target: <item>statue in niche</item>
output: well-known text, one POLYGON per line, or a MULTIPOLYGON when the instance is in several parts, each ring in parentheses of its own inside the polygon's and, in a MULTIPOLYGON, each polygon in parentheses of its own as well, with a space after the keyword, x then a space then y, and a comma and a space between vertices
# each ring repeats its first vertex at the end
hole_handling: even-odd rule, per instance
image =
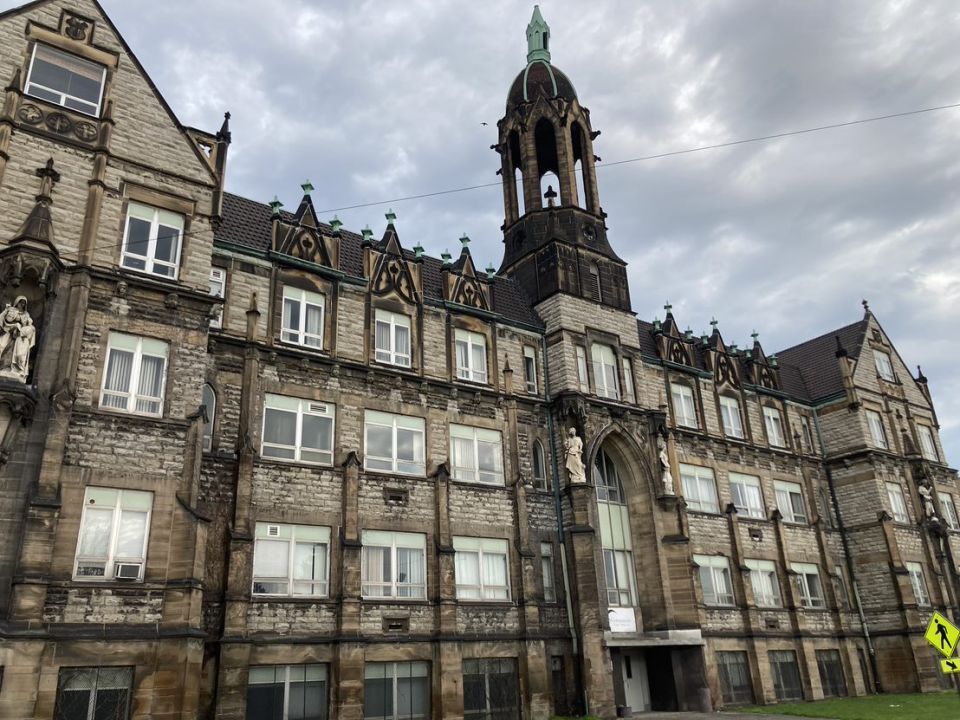
POLYGON ((565 451, 565 466, 568 472, 570 483, 582 483, 586 482, 584 466, 582 460, 583 442, 576 434, 575 428, 569 428, 568 432, 568 436, 564 443, 565 451))
POLYGON ((36 342, 36 331, 31 317, 27 311, 27 298, 21 295, 17 297, 12 305, 7 303, 0 316, 0 377, 9 378, 25 383, 29 372, 29 359, 30 353, 36 342))
POLYGON ((672 475, 667 449, 667 442, 663 435, 657 434, 657 445, 662 477, 661 477, 664 493, 667 495, 675 495, 674 481, 672 475))
POLYGON ((938 520, 932 498, 932 494, 929 486, 925 483, 919 485, 918 489, 918 493, 920 496, 924 511, 925 518, 932 521, 937 522, 938 520))

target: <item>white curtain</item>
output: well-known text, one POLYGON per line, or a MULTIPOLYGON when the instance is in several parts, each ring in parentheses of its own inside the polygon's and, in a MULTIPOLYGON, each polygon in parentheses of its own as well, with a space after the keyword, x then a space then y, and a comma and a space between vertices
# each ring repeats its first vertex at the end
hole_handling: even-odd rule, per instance
POLYGON ((108 556, 110 534, 112 524, 113 508, 96 509, 88 506, 84 515, 83 525, 80 536, 78 555, 83 557, 104 558, 108 556))
POLYGON ((399 587, 397 593, 399 597, 422 597, 424 593, 425 578, 424 573, 424 554, 422 550, 410 548, 397 548, 397 583, 420 587, 399 587))
POLYGON ((391 348, 390 327, 389 323, 377 320, 375 332, 376 333, 375 346, 378 353, 378 359, 389 361, 391 348), (383 352, 383 357, 380 356, 383 352))
POLYGON ((143 555, 147 524, 147 512, 122 510, 120 517, 116 542, 115 555, 116 559, 141 559, 143 555))
POLYGON ((498 599, 502 599, 506 597, 506 587, 507 583, 506 566, 506 556, 492 553, 485 553, 483 556, 485 595, 487 598, 498 599))
POLYGON ((409 328, 400 325, 395 326, 396 341, 395 352, 404 359, 409 359, 410 353, 410 345, 409 338, 410 332, 409 328))
POLYGON ((479 553, 457 551, 455 555, 455 564, 456 582, 458 586, 458 596, 464 598, 479 598, 480 572, 479 553))
POLYGON ((134 354, 128 351, 112 349, 109 356, 105 389, 110 393, 105 393, 103 401, 104 406, 125 409, 127 404, 126 396, 130 391, 130 383, 134 354), (122 393, 122 396, 111 393, 122 393))
POLYGON ((143 356, 141 361, 140 376, 137 392, 138 396, 136 406, 137 411, 155 413, 159 412, 161 404, 160 398, 162 390, 163 374, 165 362, 164 358, 143 356))
POLYGON ((363 594, 373 596, 390 596, 390 587, 383 585, 390 580, 390 548, 380 547, 363 547, 363 553, 362 572, 363 594))

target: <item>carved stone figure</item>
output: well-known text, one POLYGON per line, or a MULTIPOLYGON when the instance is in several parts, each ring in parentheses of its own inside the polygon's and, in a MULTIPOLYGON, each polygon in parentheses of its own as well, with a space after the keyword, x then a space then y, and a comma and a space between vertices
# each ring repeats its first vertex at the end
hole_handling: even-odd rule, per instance
POLYGON ((932 494, 928 485, 924 484, 920 484, 918 490, 924 510, 925 517, 930 520, 937 521, 936 511, 932 499, 932 494))
POLYGON ((568 472, 570 483, 582 483, 586 482, 584 466, 582 460, 583 442, 576 434, 575 428, 569 428, 568 433, 568 437, 565 441, 565 466, 568 472))
POLYGON ((36 342, 36 331, 31 317, 27 311, 27 301, 25 296, 17 296, 13 305, 7 304, 0 315, 0 377, 11 378, 25 384, 29 371, 29 355, 36 342))
POLYGON ((661 469, 663 489, 666 495, 675 495, 674 482, 670 466, 669 458, 667 452, 667 442, 663 435, 657 434, 657 444, 661 469))

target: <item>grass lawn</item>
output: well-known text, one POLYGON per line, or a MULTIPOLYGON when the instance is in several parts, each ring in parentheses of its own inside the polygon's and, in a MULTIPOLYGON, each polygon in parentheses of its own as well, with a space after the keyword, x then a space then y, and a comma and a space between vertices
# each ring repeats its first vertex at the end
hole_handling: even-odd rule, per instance
POLYGON ((815 718, 829 718, 837 720, 954 720, 960 717, 960 698, 955 690, 941 693, 876 695, 863 697, 831 699, 821 701, 735 708, 732 712, 788 715, 815 718))

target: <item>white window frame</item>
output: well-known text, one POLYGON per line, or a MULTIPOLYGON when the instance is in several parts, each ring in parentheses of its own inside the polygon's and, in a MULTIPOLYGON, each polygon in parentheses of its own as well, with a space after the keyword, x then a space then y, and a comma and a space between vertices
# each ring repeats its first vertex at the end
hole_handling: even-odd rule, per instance
POLYGON ((426 552, 426 535, 419 533, 397 532, 377 530, 362 530, 361 535, 361 593, 363 598, 377 600, 426 600, 427 575, 426 552), (419 551, 423 573, 423 583, 408 583, 398 581, 398 548, 419 551), (390 580, 375 581, 366 579, 368 564, 371 560, 367 551, 373 548, 390 550, 390 580), (368 589, 375 586, 387 590, 387 594, 371 594, 368 589), (405 590, 410 594, 399 594, 405 590))
POLYGON ((487 348, 486 337, 482 334, 462 329, 455 329, 455 352, 456 376, 460 380, 484 384, 488 384, 487 357, 487 348), (466 351, 466 364, 462 363, 461 349, 466 351), (476 358, 482 358, 481 362, 475 363, 476 358), (479 349, 479 355, 475 356, 475 352, 479 349))
POLYGON ((795 573, 796 583, 802 606, 809 609, 818 609, 826 607, 822 581, 820 575, 819 568, 816 564, 806 563, 791 563, 791 570, 795 573), (811 582, 811 577, 815 578, 817 582, 811 582))
POLYGON ((680 464, 679 468, 685 501, 689 510, 716 514, 720 511, 714 472, 712 468, 701 466, 685 464, 680 464))
POLYGON ((124 227, 124 232, 120 266, 125 270, 171 280, 176 280, 179 274, 184 234, 184 217, 180 214, 167 210, 131 200, 128 204, 124 227), (132 218, 150 223, 147 248, 147 255, 138 255, 128 250, 130 222, 132 218), (160 225, 177 230, 175 259, 171 262, 156 259, 157 245, 160 225), (144 262, 145 268, 132 267, 126 264, 128 259, 144 262), (157 271, 158 267, 172 269, 172 275, 157 271))
POLYGON ((103 103, 106 81, 107 68, 103 66, 49 45, 36 43, 31 54, 31 58, 26 81, 24 85, 24 93, 30 96, 59 106, 78 113, 92 117, 99 117, 103 103), (72 62, 88 65, 94 67, 99 67, 101 71, 100 90, 96 104, 82 98, 64 93, 45 86, 32 80, 33 73, 37 52, 40 47, 56 56, 58 55, 67 57, 72 62), (59 102, 31 93, 31 86, 35 86, 39 89, 51 94, 59 94, 61 97, 59 102), (95 105, 93 113, 77 108, 66 105, 68 99, 87 105, 95 105))
POLYGON ((784 522, 796 524, 807 524, 809 520, 802 487, 799 483, 775 480, 774 485, 776 504, 783 518, 784 522), (799 505, 803 514, 798 513, 794 505, 794 498, 799 498, 799 505))
POLYGON ((367 410, 364 417, 364 470, 414 476, 425 476, 425 455, 426 439, 424 418, 367 410), (391 456, 371 454, 369 435, 371 427, 385 428, 391 430, 391 456), (419 444, 414 440, 414 457, 409 459, 398 457, 398 435, 400 431, 419 435, 419 444))
POLYGON ((506 539, 453 536, 452 541, 455 552, 455 578, 457 599, 463 601, 511 601, 509 544, 506 539), (479 584, 467 584, 461 574, 462 565, 468 556, 475 556, 479 584), (505 585, 494 584, 488 573, 488 561, 499 563, 501 559, 505 585))
POLYGON ((917 428, 920 441, 921 453, 925 459, 935 462, 939 462, 939 456, 936 448, 936 444, 932 428, 928 425, 918 424, 917 428))
POLYGON ((693 560, 698 568, 704 605, 714 607, 735 607, 735 600, 727 556, 701 555, 694 555, 693 560), (703 581, 709 577, 710 587, 703 581))
POLYGON ((773 447, 782 448, 786 447, 785 427, 782 414, 779 408, 764 405, 762 407, 765 427, 769 444, 773 447))
POLYGON ((410 316, 381 309, 375 309, 374 332, 375 360, 378 362, 406 368, 411 367, 412 347, 412 337, 410 316), (383 347, 379 345, 380 334, 379 332, 380 326, 386 326, 389 339, 389 347, 383 347), (406 330, 407 340, 407 353, 403 353, 398 350, 399 345, 398 338, 402 330, 406 330))
POLYGON ((158 417, 163 415, 169 357, 169 344, 163 341, 119 332, 110 332, 109 337, 101 387, 100 407, 114 411, 158 417), (107 389, 108 385, 111 356, 114 351, 133 354, 129 376, 129 388, 125 391, 107 389), (161 387, 159 396, 140 395, 139 386, 141 378, 142 363, 144 357, 163 359, 161 387), (157 404, 158 408, 156 412, 138 410, 137 406, 140 401, 157 404), (107 403, 107 397, 126 398, 125 407, 118 407, 107 403))
POLYGON ((526 392, 530 394, 538 394, 538 388, 536 350, 531 346, 525 344, 523 348, 524 368, 524 376, 526 392))
POLYGON ((116 580, 116 565, 121 564, 140 564, 139 574, 135 580, 124 580, 124 582, 143 582, 147 550, 149 541, 152 513, 153 493, 148 491, 126 490, 96 486, 88 486, 85 491, 75 552, 73 571, 73 580, 102 582, 116 580), (84 528, 88 521, 88 511, 106 509, 112 510, 107 552, 106 556, 97 556, 80 554, 84 528), (124 510, 133 513, 145 513, 142 549, 138 555, 122 556, 118 554, 119 530, 124 510), (81 566, 93 566, 103 564, 104 575, 89 575, 80 573, 81 566), (132 505, 138 503, 146 507, 123 507, 125 496, 132 505), (110 493, 115 494, 111 505, 104 504, 110 493))
MULTIPOLYGON (((221 298, 225 298, 226 282, 226 271, 224 268, 212 267, 210 271, 209 280, 209 293, 212 297, 221 298)), ((209 326, 213 329, 222 329, 224 307, 222 304, 217 311, 215 316, 210 318, 209 326)))
POLYGON ((671 393, 671 397, 675 422, 678 426, 693 429, 698 429, 699 425, 694 394, 693 389, 685 383, 670 382, 671 393))
POLYGON ((541 570, 544 593, 544 602, 552 603, 557 600, 554 566, 553 543, 542 542, 540 546, 541 562, 541 570))
POLYGON ((577 366, 577 373, 579 389, 583 393, 589 393, 588 369, 585 348, 577 344, 575 351, 577 366))
POLYGON ((450 437, 450 454, 451 472, 453 479, 464 482, 500 486, 504 485, 504 471, 502 435, 500 431, 451 423, 449 427, 450 437), (487 444, 495 446, 495 468, 480 470, 480 444, 487 444), (472 452, 461 453, 455 440, 459 440, 472 443, 472 452))
POLYGON ((737 398, 726 395, 721 395, 719 399, 722 422, 725 436, 737 439, 745 439, 740 402, 737 398))
POLYGON ((267 393, 264 398, 263 422, 261 436, 261 457, 281 461, 326 466, 332 465, 334 448, 336 444, 335 427, 336 406, 327 402, 267 393), (294 445, 266 441, 267 414, 271 410, 277 412, 296 413, 296 428, 294 445), (330 419, 330 448, 304 448, 303 443, 303 425, 305 417, 330 419), (305 452, 327 456, 323 459, 317 460, 303 458, 305 452), (270 450, 283 451, 293 451, 293 458, 275 454, 270 454, 270 450), (314 409, 324 407, 324 410, 314 409))
POLYGON ((593 372, 595 392, 598 396, 614 400, 620 400, 620 392, 616 353, 611 346, 600 343, 592 343, 591 348, 591 360, 593 372))
POLYGON ((635 384, 633 374, 633 366, 630 358, 622 357, 623 383, 623 396, 625 401, 632 403, 636 402, 635 384))
POLYGON ((731 499, 739 513, 742 513, 744 517, 762 519, 766 518, 760 477, 741 473, 731 472, 728 474, 731 492, 731 499))
POLYGON ((633 554, 631 550, 614 548, 603 548, 604 572, 607 595, 607 604, 611 607, 634 607, 636 603, 636 584, 633 554))
POLYGON ((902 487, 898 482, 885 482, 887 495, 890 506, 891 516, 895 522, 902 523, 909 523, 909 515, 902 487))
POLYGON ((206 395, 209 389, 210 403, 207 402, 207 398, 202 396, 203 403, 206 408, 207 422, 203 423, 202 434, 202 450, 209 453, 212 449, 212 445, 217 407, 217 400, 216 391, 210 383, 204 383, 203 388, 203 394, 206 395))
POLYGON ((751 582, 756 607, 769 608, 779 608, 783 606, 780 584, 775 562, 770 560, 746 559, 744 563, 750 570, 751 582))
POLYGON ((281 342, 322 351, 324 344, 324 336, 326 319, 325 296, 319 293, 290 286, 285 284, 282 289, 281 308, 281 342), (320 314, 319 333, 306 332, 307 316, 307 308, 319 309, 320 314), (287 326, 286 321, 286 308, 288 301, 299 305, 299 316, 297 327, 287 326))
POLYGON ((875 410, 865 409, 865 415, 870 433, 871 441, 872 445, 877 448, 887 450, 889 446, 881 414, 875 410))
POLYGON ((896 377, 892 365, 891 355, 884 351, 873 348, 873 354, 875 367, 878 377, 889 382, 896 382, 896 377))
POLYGON ((251 594, 255 596, 290 597, 327 597, 329 593, 330 539, 331 531, 329 527, 285 524, 281 523, 256 522, 253 563, 253 576, 251 594), (321 578, 296 578, 296 550, 298 546, 319 546, 324 546, 324 565, 321 578), (285 543, 287 547, 287 568, 285 576, 257 575, 257 561, 258 553, 271 552, 266 549, 273 543, 285 543), (257 590, 258 583, 279 585, 286 583, 287 587, 284 592, 257 590), (309 592, 298 591, 305 585, 311 586, 309 592))
POLYGON ((908 571, 909 576, 914 595, 918 606, 923 607, 929 607, 931 603, 929 591, 926 582, 922 564, 915 562, 906 562, 905 565, 908 571))
POLYGON ((949 529, 956 530, 960 530, 960 522, 957 514, 956 505, 951 494, 944 492, 938 492, 938 496, 944 518, 949 529))
MULTIPOLYGON (((323 683, 325 691, 320 699, 321 707, 317 708, 326 718, 326 706, 329 702, 330 688, 329 670, 326 664, 316 663, 308 664, 280 665, 260 665, 250 666, 248 672, 248 685, 277 685, 282 681, 277 677, 280 673, 283 678, 283 720, 287 720, 290 710, 290 689, 292 683, 302 683, 305 691, 308 683, 323 683), (303 680, 291 680, 292 671, 302 670, 303 680), (273 681, 266 681, 266 671, 271 671, 274 677, 273 681), (308 677, 308 675, 317 675, 320 677, 308 677), (257 675, 261 676, 265 679, 258 679, 257 675)), ((315 717, 314 713, 308 716, 315 717)), ((309 712, 311 708, 305 708, 309 712)))

